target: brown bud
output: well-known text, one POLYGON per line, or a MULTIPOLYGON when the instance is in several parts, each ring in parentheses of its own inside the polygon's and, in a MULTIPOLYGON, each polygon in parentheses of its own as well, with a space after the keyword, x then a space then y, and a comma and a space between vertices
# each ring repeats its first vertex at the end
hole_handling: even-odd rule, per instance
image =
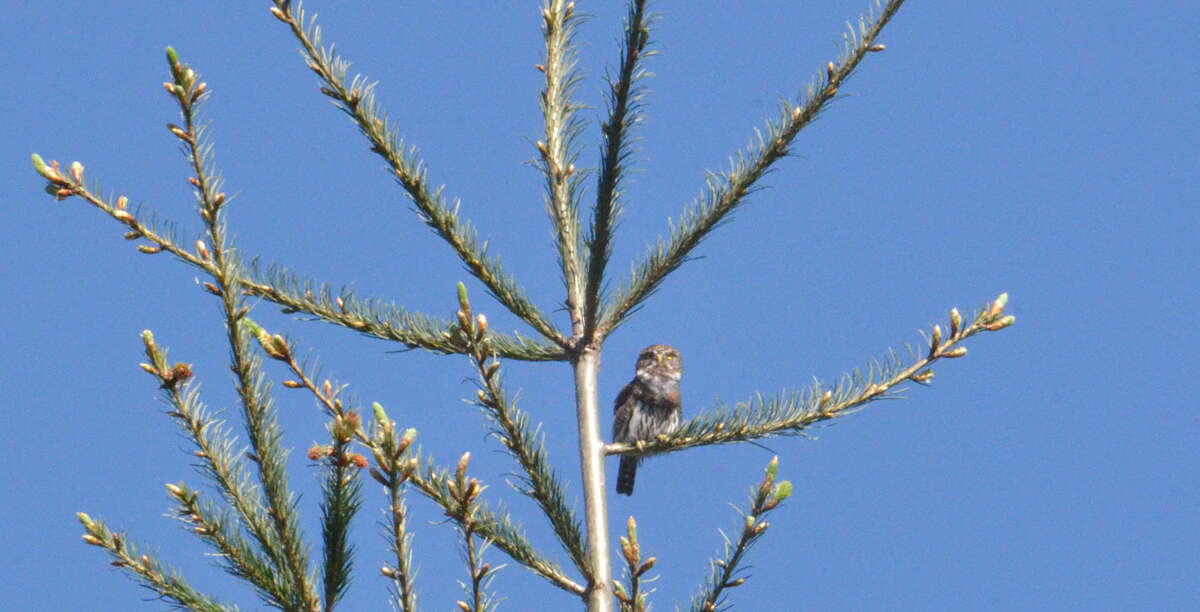
POLYGON ((656 557, 649 557, 637 570, 637 575, 640 576, 644 574, 654 567, 656 563, 656 557))
POLYGON ((73 161, 70 168, 72 175, 77 183, 81 183, 83 178, 84 167, 79 161, 73 161))
POLYGON ((190 364, 179 362, 174 365, 171 372, 171 380, 175 383, 183 382, 190 378, 193 373, 190 364))
POLYGON ((409 428, 405 433, 401 439, 397 450, 399 454, 402 453, 410 447, 417 434, 415 429, 409 428))
POLYGON ((390 479, 385 476, 382 472, 375 468, 371 468, 369 472, 374 479, 381 484, 385 486, 390 486, 390 479))
POLYGON ((294 388, 300 388, 304 386, 303 382, 296 380, 284 380, 282 383, 284 387, 296 389, 294 388))
POLYGON ((909 378, 912 380, 919 383, 928 383, 934 376, 933 370, 927 370, 915 373, 909 378))
POLYGON ((992 304, 989 309, 988 315, 991 317, 995 317, 1002 313, 1008 301, 1008 293, 1002 293, 992 304))
POLYGON ((205 282, 204 287, 211 293, 218 296, 222 295, 221 289, 217 287, 214 283, 210 282, 205 282))
POLYGON ((962 325, 962 317, 957 308, 952 308, 951 315, 951 337, 957 337, 959 331, 962 325))
POLYGON ((464 481, 466 472, 470 459, 470 452, 465 452, 461 457, 456 467, 455 479, 460 482, 464 481))
POLYGON ((942 356, 948 358, 956 358, 964 356, 967 354, 967 347, 958 347, 954 349, 943 354, 942 356))
POLYGON ((615 596, 624 603, 630 603, 631 599, 624 586, 620 581, 614 580, 613 583, 613 591, 615 596))
POLYGON ((832 82, 834 78, 836 69, 835 65, 832 61, 827 64, 827 81, 832 82))
POLYGON ((880 52, 885 50, 886 46, 883 44, 874 44, 867 48, 869 52, 880 52))
POLYGON ((1005 328, 1011 325, 1015 322, 1015 318, 1013 315, 1009 315, 987 325, 986 329, 990 331, 997 331, 1005 328))
POLYGON ((315 444, 307 451, 307 457, 312 461, 318 461, 324 457, 328 456, 330 449, 322 445, 315 444))
POLYGON ((83 534, 82 539, 87 543, 96 546, 104 546, 104 542, 100 539, 90 534, 83 534))
POLYGON ((197 240, 196 244, 197 252, 199 253, 200 257, 207 260, 211 258, 211 254, 206 244, 203 240, 197 240))

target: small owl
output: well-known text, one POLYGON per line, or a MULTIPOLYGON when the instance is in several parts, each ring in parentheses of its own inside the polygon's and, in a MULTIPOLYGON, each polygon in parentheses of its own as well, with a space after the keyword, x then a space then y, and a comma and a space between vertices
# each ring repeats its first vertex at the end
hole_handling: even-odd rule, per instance
MULTIPOLYGON (((635 377, 621 391, 616 398, 613 431, 614 442, 632 443, 641 440, 654 440, 659 434, 670 434, 678 428, 681 422, 682 408, 679 384, 683 370, 680 352, 669 345, 652 345, 642 350, 638 358, 635 377)), ((616 489, 619 494, 632 495, 639 458, 633 455, 626 454, 621 456, 616 489)))

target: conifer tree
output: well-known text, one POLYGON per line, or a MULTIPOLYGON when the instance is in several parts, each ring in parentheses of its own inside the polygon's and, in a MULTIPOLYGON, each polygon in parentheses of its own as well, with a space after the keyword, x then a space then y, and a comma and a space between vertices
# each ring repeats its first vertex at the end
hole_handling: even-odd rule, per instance
MULTIPOLYGON (((497 566, 483 558, 489 547, 579 599, 590 610, 647 610, 646 582, 656 560, 643 551, 635 519, 628 520, 616 560, 611 552, 604 459, 609 455, 642 456, 801 434, 808 428, 893 396, 905 383, 930 384, 933 362, 965 356, 967 338, 1012 325, 1004 293, 967 316, 952 308, 946 322, 929 328, 921 345, 886 357, 831 384, 817 382, 788 393, 702 410, 670 434, 634 443, 606 443, 601 422, 607 415, 597 391, 597 372, 604 343, 761 185, 764 175, 792 152, 793 140, 824 110, 859 64, 885 48, 877 40, 903 0, 878 5, 846 31, 842 54, 822 68, 798 99, 785 100, 750 147, 734 153, 727 170, 709 173, 700 196, 686 208, 622 280, 614 278, 609 263, 642 114, 655 17, 646 0, 629 0, 617 59, 606 85, 607 101, 594 171, 586 171, 575 35, 583 19, 574 2, 547 0, 539 20, 545 43, 541 105, 545 133, 536 139, 536 165, 542 174, 569 326, 561 326, 531 298, 442 189, 430 183, 428 167, 376 97, 374 83, 349 72, 349 62, 324 41, 321 30, 296 1, 273 0, 269 13, 295 38, 320 90, 350 119, 411 201, 419 219, 439 237, 495 302, 527 325, 527 334, 497 332, 463 283, 457 283, 456 316, 444 319, 301 277, 280 265, 263 266, 235 245, 226 218, 227 196, 200 111, 211 92, 196 70, 169 47, 167 93, 179 107, 180 119, 168 129, 183 148, 204 231, 200 240, 185 239, 174 226, 87 181, 83 164, 32 160, 53 198, 83 201, 111 216, 143 254, 166 253, 209 277, 204 286, 220 303, 245 439, 203 402, 188 362, 172 362, 152 331, 143 332, 144 370, 153 377, 200 463, 205 487, 169 484, 173 515, 210 549, 224 570, 248 584, 267 607, 298 611, 334 610, 350 586, 355 567, 349 526, 361 516, 364 482, 378 483, 388 494, 386 546, 392 551, 381 571, 390 586, 390 604, 400 611, 419 609, 408 505, 417 497, 440 508, 454 528, 466 567, 462 611, 494 610, 500 595, 490 588, 497 566), (475 373, 475 402, 520 475, 519 490, 537 504, 561 550, 538 550, 524 534, 539 521, 510 516, 482 481, 470 474, 470 451, 447 463, 420 450, 418 432, 393 419, 382 404, 360 405, 298 358, 298 343, 255 322, 254 302, 411 348, 468 358, 475 373), (506 360, 571 363, 576 391, 580 465, 551 462, 533 416, 516 406, 502 371, 506 360), (302 511, 287 471, 285 442, 263 361, 275 361, 288 373, 281 386, 311 395, 324 412, 330 437, 306 453, 321 471, 320 540, 306 543, 299 525, 302 511), (581 474, 582 517, 564 487, 564 474, 581 474), (580 207, 591 179, 595 198, 580 207), (624 568, 614 579, 613 562, 624 568)), ((690 604, 694 611, 731 606, 731 591, 745 582, 744 565, 751 546, 769 530, 765 518, 792 494, 776 458, 752 490, 742 518, 690 604)), ((233 610, 219 595, 197 591, 182 575, 102 520, 80 513, 86 543, 102 548, 131 577, 176 607, 200 610, 233 610)))

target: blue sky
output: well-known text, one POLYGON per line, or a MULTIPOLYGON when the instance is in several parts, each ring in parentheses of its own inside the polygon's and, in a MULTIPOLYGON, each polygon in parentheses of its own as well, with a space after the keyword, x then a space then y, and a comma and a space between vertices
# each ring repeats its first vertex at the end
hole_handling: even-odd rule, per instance
MULTIPOLYGON (((655 609, 685 604, 737 518, 734 509, 774 453, 795 490, 750 558, 752 578, 731 596, 738 609, 1193 609, 1199 606, 1200 408, 1195 400, 1198 201, 1200 72, 1189 48, 1200 22, 1189 2, 1100 2, 1052 11, 1043 3, 912 2, 883 33, 887 52, 872 55, 749 202, 605 346, 600 399, 606 406, 631 375, 638 348, 664 341, 685 356, 685 414, 838 375, 917 337, 916 331, 1007 291, 1017 326, 968 341, 969 357, 939 365, 935 383, 793 439, 682 452, 644 464, 634 498, 611 498, 613 540, 631 513, 640 523, 643 548, 658 557, 655 609)), ((210 406, 234 407, 218 308, 198 285, 195 271, 167 257, 139 255, 117 225, 77 199, 59 203, 45 196, 28 154, 86 165, 89 177, 197 233, 200 227, 175 141, 162 126, 178 115, 159 84, 168 77, 162 49, 172 44, 209 82, 216 161, 236 199, 229 219, 244 252, 440 317, 453 315, 455 283, 464 279, 495 329, 528 331, 500 310, 423 225, 350 122, 324 100, 286 31, 261 3, 12 3, 2 24, 8 92, 0 98, 0 174, 14 226, 3 243, 2 357, 8 414, 0 514, 7 544, 0 597, 13 609, 159 609, 80 538, 77 510, 103 517, 184 570, 196 586, 256 610, 254 595, 212 567, 203 549, 168 518, 164 482, 202 484, 151 380, 139 370, 141 329, 151 328, 176 358, 192 362, 210 406)), ((563 300, 531 142, 540 136, 538 4, 532 3, 417 3, 416 7, 313 2, 327 37, 379 85, 378 97, 491 246, 544 309, 563 300)), ((700 190, 705 169, 721 170, 784 96, 791 97, 836 53, 844 23, 866 8, 864 2, 763 2, 742 9, 725 2, 661 2, 646 124, 610 269, 617 281, 700 190)), ((535 541, 555 552, 548 527, 503 482, 513 467, 464 398, 474 392, 466 359, 411 352, 286 315, 263 302, 254 311, 260 323, 293 336, 365 402, 379 401, 442 462, 469 450, 490 499, 508 501, 535 541)), ((566 365, 511 364, 507 371, 576 496, 579 490, 571 373, 566 365)), ((430 504, 413 496, 415 545, 423 607, 450 608, 463 574, 452 531, 430 504)), ((615 3, 578 3, 595 17, 580 31, 581 100, 592 106, 582 165, 595 165, 604 68, 614 63, 622 9, 615 3)), ((318 535, 315 478, 301 451, 326 436, 317 408, 298 391, 277 394, 309 535, 318 535)), ((345 609, 384 609, 382 491, 370 485, 356 535, 360 570, 345 609)), ((506 610, 571 609, 575 601, 513 564, 493 582, 506 610)))

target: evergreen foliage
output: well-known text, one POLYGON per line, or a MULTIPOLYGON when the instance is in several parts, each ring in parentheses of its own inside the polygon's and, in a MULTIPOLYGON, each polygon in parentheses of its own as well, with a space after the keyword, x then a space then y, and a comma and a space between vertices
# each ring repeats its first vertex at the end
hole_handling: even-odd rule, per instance
MULTIPOLYGON (((580 82, 574 38, 582 19, 572 2, 549 0, 542 12, 545 85, 540 95, 545 134, 536 144, 571 329, 560 329, 501 265, 457 204, 429 182, 429 168, 384 110, 366 77, 348 74, 349 62, 323 41, 321 29, 296 1, 275 0, 269 10, 295 37, 321 89, 355 124, 413 203, 416 214, 453 252, 496 301, 530 327, 532 337, 494 332, 459 283, 457 320, 446 320, 299 276, 283 266, 262 264, 236 249, 224 219, 227 200, 199 112, 210 92, 197 73, 168 48, 169 81, 164 86, 180 107, 180 124, 167 126, 184 151, 205 229, 204 238, 189 246, 171 224, 87 184, 79 161, 65 169, 34 154, 33 164, 56 199, 80 198, 117 220, 144 254, 167 252, 211 277, 206 289, 219 298, 247 447, 243 452, 231 426, 202 403, 188 363, 171 364, 150 330, 143 333, 147 362, 141 366, 156 379, 178 425, 193 444, 207 494, 181 483, 168 485, 173 515, 205 544, 228 573, 248 583, 266 606, 283 610, 332 610, 350 587, 356 563, 348 532, 362 505, 363 472, 385 488, 390 504, 384 524, 392 559, 380 569, 391 585, 391 603, 398 611, 418 609, 407 495, 415 491, 440 508, 457 530, 467 574, 460 610, 493 610, 500 598, 488 589, 497 568, 482 558, 490 546, 586 603, 591 610, 627 609, 648 610, 647 576, 656 559, 643 556, 634 519, 621 539, 625 580, 612 580, 603 476, 589 471, 611 453, 660 453, 802 433, 811 425, 856 411, 872 401, 895 396, 904 383, 929 384, 934 361, 965 356, 967 338, 1012 325, 1004 295, 985 304, 967 320, 956 309, 904 355, 893 352, 831 385, 820 384, 711 409, 654 442, 606 445, 598 439, 595 370, 603 343, 758 187, 763 176, 789 152, 793 140, 835 97, 840 86, 870 53, 884 50, 875 40, 903 2, 893 0, 860 20, 846 33, 843 53, 809 84, 802 98, 784 102, 750 147, 733 155, 728 170, 710 174, 701 194, 608 296, 609 261, 643 107, 654 16, 642 0, 629 0, 617 65, 609 76, 594 206, 585 232, 580 210, 583 119, 573 95, 580 82), (420 451, 415 430, 401 428, 378 402, 368 411, 295 358, 296 345, 264 329, 250 317, 246 296, 255 296, 293 312, 411 348, 469 357, 479 389, 475 399, 494 437, 520 468, 518 490, 538 504, 568 561, 566 566, 530 543, 521 524, 485 495, 487 486, 468 474, 469 452, 452 469, 420 451), (504 359, 571 362, 576 372, 586 516, 577 516, 538 428, 505 387, 502 366, 504 359), (321 471, 321 539, 306 543, 299 526, 299 507, 286 470, 287 449, 278 422, 270 383, 262 371, 263 356, 282 363, 291 376, 281 385, 312 394, 328 419, 329 441, 309 448, 308 457, 321 471)), ((747 579, 741 572, 748 549, 769 529, 763 517, 791 495, 791 483, 777 479, 777 459, 753 491, 739 528, 692 601, 694 611, 725 608, 732 591, 747 579)), ((190 587, 182 576, 99 521, 80 512, 85 542, 105 549, 117 565, 172 606, 198 610, 236 609, 190 587)))

